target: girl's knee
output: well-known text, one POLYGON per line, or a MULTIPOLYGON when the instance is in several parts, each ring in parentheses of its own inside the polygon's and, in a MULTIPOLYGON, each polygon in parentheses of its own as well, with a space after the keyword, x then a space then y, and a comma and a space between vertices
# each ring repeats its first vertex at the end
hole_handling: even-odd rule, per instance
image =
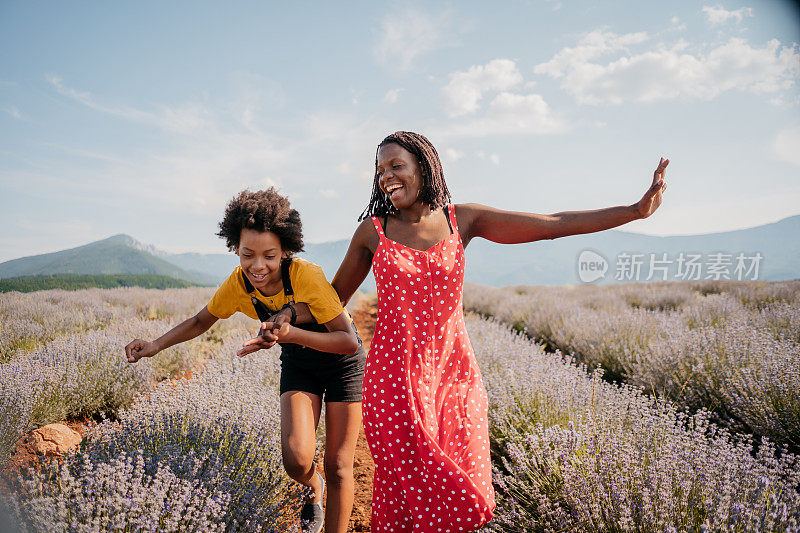
POLYGON ((314 457, 313 453, 301 452, 297 450, 288 449, 284 449, 282 455, 284 468, 290 478, 297 480, 307 477, 314 467, 314 457))
POLYGON ((324 462, 324 469, 327 482, 333 485, 340 485, 353 480, 353 456, 331 455, 326 455, 324 462))

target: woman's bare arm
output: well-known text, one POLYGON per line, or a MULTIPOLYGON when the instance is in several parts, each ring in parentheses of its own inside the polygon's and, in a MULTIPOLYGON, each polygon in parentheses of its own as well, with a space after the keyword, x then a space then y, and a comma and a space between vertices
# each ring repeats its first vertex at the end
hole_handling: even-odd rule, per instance
POLYGON ((473 237, 482 237, 494 242, 509 244, 523 243, 600 231, 616 227, 638 219, 646 218, 652 214, 661 203, 666 184, 664 176, 669 160, 662 158, 654 174, 653 181, 649 189, 637 203, 627 206, 619 206, 595 210, 562 212, 548 215, 542 214, 505 211, 478 204, 467 204, 459 205, 458 218, 465 246, 473 237))
POLYGON ((362 222, 356 230, 344 258, 331 283, 338 294, 343 306, 346 306, 352 296, 365 279, 370 269, 374 252, 377 247, 378 237, 370 218, 362 222))

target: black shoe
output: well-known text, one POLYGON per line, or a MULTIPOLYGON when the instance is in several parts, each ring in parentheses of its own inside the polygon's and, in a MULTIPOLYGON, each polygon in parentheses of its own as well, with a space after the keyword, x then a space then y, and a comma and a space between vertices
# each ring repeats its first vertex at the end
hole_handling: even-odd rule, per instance
MULTIPOLYGON (((315 503, 308 502, 303 505, 300 514, 300 525, 302 533, 319 533, 322 529, 324 521, 324 511, 321 497, 320 501, 315 503)), ((325 487, 325 483, 324 479, 319 472, 315 473, 320 477, 321 485, 320 496, 324 493, 325 487)))

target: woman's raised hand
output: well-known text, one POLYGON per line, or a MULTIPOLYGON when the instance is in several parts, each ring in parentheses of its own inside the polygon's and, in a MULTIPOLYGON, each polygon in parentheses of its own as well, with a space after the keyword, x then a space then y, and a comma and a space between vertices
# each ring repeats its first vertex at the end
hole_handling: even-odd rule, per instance
POLYGON ((150 357, 156 354, 159 350, 157 346, 154 342, 145 341, 140 339, 136 339, 124 347, 127 359, 129 363, 135 363, 140 359, 144 357, 150 357))
POLYGON ((662 201, 662 193, 666 190, 667 186, 665 179, 665 173, 669 160, 662 157, 658 166, 654 173, 652 185, 637 204, 637 208, 642 218, 647 218, 659 207, 662 201))

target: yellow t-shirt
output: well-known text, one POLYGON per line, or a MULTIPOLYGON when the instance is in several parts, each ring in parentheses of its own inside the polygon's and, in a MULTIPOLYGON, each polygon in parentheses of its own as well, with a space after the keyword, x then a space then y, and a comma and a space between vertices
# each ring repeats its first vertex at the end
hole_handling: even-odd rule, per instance
MULTIPOLYGON (((289 271, 295 302, 306 303, 317 323, 323 324, 332 320, 343 312, 350 318, 342 306, 338 295, 326 278, 321 268, 315 264, 300 258, 293 258, 289 271)), ((238 311, 256 320, 258 317, 250 297, 246 290, 242 275, 241 266, 237 266, 229 277, 223 282, 207 305, 208 311, 217 318, 223 319, 231 316, 238 311)), ((253 294, 272 311, 278 311, 288 301, 283 290, 272 296, 265 296, 257 290, 253 294)))

